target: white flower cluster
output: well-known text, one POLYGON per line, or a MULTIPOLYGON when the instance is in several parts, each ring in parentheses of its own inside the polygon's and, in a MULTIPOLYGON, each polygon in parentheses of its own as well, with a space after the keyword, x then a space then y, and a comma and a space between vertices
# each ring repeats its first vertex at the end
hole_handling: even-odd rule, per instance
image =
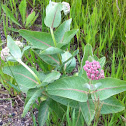
MULTIPOLYGON (((6 61, 6 58, 10 56, 9 49, 10 48, 6 47, 2 49, 1 52, 1 59, 5 61, 6 61)), ((15 41, 15 44, 21 48, 23 48, 23 43, 22 43, 19 41, 15 41)))
MULTIPOLYGON (((65 2, 62 2, 63 8, 62 9, 65 15, 67 15, 70 11, 70 7, 69 3, 65 2)), ((58 3, 56 2, 54 2, 50 1, 53 7, 54 6, 58 3)))
POLYGON ((65 2, 62 2, 63 6, 63 10, 65 15, 67 15, 70 11, 70 7, 69 3, 65 2))
POLYGON ((10 56, 9 49, 8 47, 4 47, 6 48, 2 49, 1 54, 1 59, 5 61, 8 56, 10 56))
POLYGON ((23 48, 23 43, 22 43, 19 41, 15 41, 15 44, 19 46, 21 48, 23 48))

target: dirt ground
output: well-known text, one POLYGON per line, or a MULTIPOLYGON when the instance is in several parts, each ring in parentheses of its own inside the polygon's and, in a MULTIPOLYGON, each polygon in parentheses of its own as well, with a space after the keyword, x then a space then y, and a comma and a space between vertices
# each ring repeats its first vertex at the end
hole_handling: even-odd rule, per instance
POLYGON ((15 97, 10 96, 4 88, 1 88, 0 91, 0 126, 30 126, 34 125, 32 123, 32 118, 30 114, 30 112, 28 112, 25 118, 23 118, 21 117, 23 110, 24 102, 20 96, 18 95, 15 97))

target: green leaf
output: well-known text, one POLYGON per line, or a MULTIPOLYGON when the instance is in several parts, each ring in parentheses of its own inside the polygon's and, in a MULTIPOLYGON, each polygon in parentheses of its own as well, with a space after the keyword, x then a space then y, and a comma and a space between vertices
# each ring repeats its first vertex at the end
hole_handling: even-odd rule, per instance
MULTIPOLYGON (((40 77, 44 80, 42 80, 42 84, 38 85, 38 87, 45 86, 49 84, 50 83, 51 83, 60 78, 61 74, 57 71, 53 71, 50 73, 46 75, 44 73, 43 76, 44 77, 40 77)), ((42 76, 42 74, 40 75, 42 76)))
POLYGON ((116 94, 120 93, 124 91, 126 91, 126 81, 118 80, 120 79, 110 78, 104 78, 106 79, 101 79, 96 81, 92 81, 95 83, 93 84, 101 83, 101 86, 98 87, 97 90, 91 92, 91 95, 93 99, 105 100, 106 99, 116 94))
MULTIPOLYGON (((76 66, 76 60, 73 56, 73 58, 68 61, 68 62, 64 64, 64 68, 67 73, 69 73, 73 71, 73 70, 76 66)), ((66 52, 61 55, 62 57, 62 61, 63 63, 68 60, 68 59, 72 57, 72 55, 68 52, 66 52)))
POLYGON ((22 0, 19 6, 19 10, 21 15, 23 24, 25 24, 26 11, 26 5, 27 7, 26 2, 26 0, 22 0))
POLYGON ((61 53, 63 53, 63 50, 55 47, 50 47, 42 51, 40 51, 41 56, 42 55, 49 55, 52 54, 50 55, 61 53))
MULTIPOLYGON (((35 88, 38 84, 38 83, 34 77, 27 69, 20 65, 19 66, 15 66, 3 67, 3 73, 4 73, 14 78, 15 78, 16 81, 19 87, 22 92, 27 93, 27 91, 31 88, 35 88)), ((39 76, 36 70, 32 68, 32 69, 37 75, 38 76, 39 76)))
POLYGON ((66 110, 66 106, 62 105, 59 103, 51 99, 49 99, 48 102, 49 107, 54 111, 58 118, 62 119, 64 115, 66 110))
POLYGON ((93 53, 92 46, 90 44, 86 44, 86 46, 84 48, 84 52, 83 57, 81 63, 81 69, 79 73, 79 76, 81 76, 87 79, 88 81, 88 78, 86 72, 85 70, 84 72, 83 66, 85 65, 85 61, 88 60, 89 56, 92 57, 93 57, 93 53))
POLYGON ((35 51, 37 55, 38 53, 38 55, 42 60, 48 64, 53 65, 51 66, 56 66, 60 64, 59 61, 58 56, 54 54, 55 55, 42 55, 40 54, 36 51, 35 51))
POLYGON ((31 107, 33 103, 37 100, 38 97, 42 95, 42 89, 38 89, 40 90, 36 90, 33 94, 32 96, 26 104, 24 108, 22 116, 25 117, 25 116, 31 107))
POLYGON ((31 88, 33 89, 29 89, 27 92, 25 101, 25 105, 24 106, 26 105, 29 100, 38 89, 39 88, 31 88))
POLYGON ((32 47, 28 46, 25 46, 22 51, 22 57, 24 53, 24 52, 32 47))
POLYGON ((82 61, 81 62, 81 66, 82 68, 85 64, 85 61, 89 59, 88 58, 89 56, 93 56, 92 46, 89 44, 87 44, 84 48, 84 52, 82 61))
POLYGON ((90 125, 92 120, 94 119, 95 113, 95 106, 92 100, 88 100, 87 102, 81 103, 82 102, 79 103, 81 110, 83 116, 88 126, 90 125))
POLYGON ((16 92, 21 92, 17 85, 15 85, 10 82, 6 80, 6 81, 10 86, 16 90, 16 92))
POLYGON ((75 77, 65 77, 58 80, 54 82, 49 85, 48 84, 47 91, 50 95, 60 96, 66 98, 72 99, 73 100, 82 102, 86 102, 88 97, 87 98, 88 89, 84 87, 86 82, 83 78, 77 76, 75 77))
POLYGON ((37 13, 37 14, 34 18, 29 25, 29 27, 35 23, 33 22, 35 22, 39 15, 39 13, 37 13))
POLYGON ((103 104, 103 105, 101 109, 101 114, 105 114, 116 113, 124 110, 125 108, 125 106, 121 103, 122 102, 117 99, 113 97, 111 97, 103 101, 100 102, 103 104))
POLYGON ((52 72, 48 74, 42 82, 43 83, 51 83, 60 78, 61 74, 57 71, 52 71, 52 72))
POLYGON ((103 68, 106 60, 106 58, 104 57, 100 58, 98 61, 100 64, 101 68, 103 68))
POLYGON ((16 45, 13 39, 8 35, 7 38, 7 47, 8 47, 11 54, 15 59, 21 59, 22 55, 20 48, 16 45))
POLYGON ((69 105, 70 107, 75 108, 79 108, 79 103, 80 102, 76 101, 66 98, 64 98, 59 96, 49 95, 49 97, 57 102, 59 102, 59 103, 64 105, 67 106, 69 105))
POLYGON ((63 46, 69 44, 69 43, 73 37, 74 37, 78 30, 79 29, 75 29, 73 30, 72 30, 65 32, 63 39, 58 43, 57 42, 57 47, 61 48, 63 46))
POLYGON ((54 46, 53 41, 51 35, 52 34, 47 33, 34 31, 24 30, 19 30, 19 34, 34 46, 34 48, 41 49, 43 50, 48 48, 54 46))
POLYGON ((4 13, 6 13, 6 17, 7 15, 9 19, 13 22, 21 27, 21 26, 16 19, 10 10, 6 5, 2 5, 2 10, 3 8, 4 13))
POLYGON ((34 10, 31 14, 30 13, 26 19, 26 22, 25 27, 26 27, 31 23, 35 16, 35 12, 34 10))
POLYGON ((61 21, 61 16, 62 4, 60 3, 58 3, 54 5, 53 6, 51 1, 48 6, 46 8, 46 16, 44 20, 45 25, 48 27, 54 28, 59 26, 59 25, 61 21))
POLYGON ((49 106, 48 106, 46 101, 42 101, 44 102, 41 102, 39 109, 38 116, 38 120, 39 126, 43 126, 48 118, 49 108, 49 106))
POLYGON ((65 33, 70 30, 70 26, 72 19, 70 19, 65 21, 57 28, 57 29, 54 33, 56 41, 59 42, 61 42, 63 40, 64 36, 65 33))

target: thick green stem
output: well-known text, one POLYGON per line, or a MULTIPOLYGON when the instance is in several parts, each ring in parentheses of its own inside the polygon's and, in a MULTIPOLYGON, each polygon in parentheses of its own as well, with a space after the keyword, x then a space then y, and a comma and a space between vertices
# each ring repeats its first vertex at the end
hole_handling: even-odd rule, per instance
MULTIPOLYGON (((55 48, 56 46, 57 48, 56 43, 55 37, 53 32, 53 28, 50 28, 50 30, 54 44, 55 48)), ((59 53, 58 56, 59 59, 60 65, 62 65, 61 57, 59 53)))
POLYGON ((41 82, 36 74, 23 62, 22 61, 21 59, 16 60, 22 65, 35 77, 39 84, 41 84, 41 82))
POLYGON ((53 29, 51 27, 50 30, 52 37, 54 44, 55 48, 56 46, 56 42, 55 37, 53 31, 53 29))

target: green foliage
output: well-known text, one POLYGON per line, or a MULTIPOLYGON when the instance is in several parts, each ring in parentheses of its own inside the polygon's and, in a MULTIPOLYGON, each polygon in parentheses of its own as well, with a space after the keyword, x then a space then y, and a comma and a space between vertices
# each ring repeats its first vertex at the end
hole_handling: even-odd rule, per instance
POLYGON ((103 105, 101 109, 101 112, 99 113, 104 114, 116 113, 124 110, 125 108, 121 101, 120 101, 113 97, 111 97, 103 101, 100 102, 103 104, 103 105))
POLYGON ((67 73, 71 73, 76 66, 76 59, 69 52, 66 52, 62 54, 62 61, 64 63, 64 69, 67 73), (68 62, 65 61, 69 60, 68 62), (70 61, 69 58, 71 58, 70 61), (72 57, 72 58, 71 57, 72 57), (65 63, 66 62, 66 63, 65 63))
POLYGON ((43 103, 42 101, 39 108, 38 119, 39 126, 43 126, 48 118, 49 108, 49 107, 46 102, 47 101, 43 101, 43 103))
POLYGON ((26 19, 26 22, 25 27, 27 27, 35 17, 35 13, 34 10, 31 14, 30 13, 26 19))
POLYGON ((95 106, 92 100, 88 100, 88 101, 84 103, 83 102, 81 103, 80 101, 79 105, 81 109, 81 111, 88 126, 89 125, 90 125, 93 119, 94 119, 95 113, 95 106))
POLYGON ((45 25, 50 28, 53 28, 58 27, 61 21, 61 16, 62 4, 60 3, 58 3, 54 5, 50 2, 48 6, 46 8, 46 16, 44 20, 45 25))
POLYGON ((113 95, 120 93, 126 90, 126 81, 118 80, 120 79, 110 78, 104 78, 106 79, 101 79, 93 83, 95 83, 95 84, 99 83, 103 84, 97 88, 97 91, 93 91, 91 92, 92 94, 92 98, 95 99, 105 100, 106 99, 113 95))
POLYGON ((31 106, 36 100, 37 98, 41 96, 42 92, 42 89, 39 89, 37 90, 33 93, 31 97, 26 104, 24 108, 22 116, 24 117, 27 113, 29 110, 31 106))
POLYGON ((25 38, 29 43, 30 41, 30 44, 34 47, 32 48, 42 49, 44 49, 42 50, 49 48, 47 47, 51 47, 54 46, 53 41, 51 37, 51 34, 43 32, 30 31, 26 30, 19 30, 20 35, 25 38))
POLYGON ((10 9, 5 5, 3 5, 2 8, 3 10, 10 19, 11 20, 13 20, 11 21, 18 25, 21 26, 16 19, 13 14, 12 14, 10 9))
MULTIPOLYGON (((2 5, 2 8, 7 17, 14 23, 19 26, 22 27, 28 28, 29 27, 34 23, 38 16, 38 13, 35 17, 35 11, 34 11, 27 16, 29 17, 26 17, 27 10, 26 6, 27 8, 27 4, 26 0, 22 0, 19 5, 19 7, 18 5, 19 10, 22 20, 22 24, 19 23, 17 19, 19 17, 15 18, 14 13, 12 13, 10 9, 5 5, 7 4, 2 5)), ((15 11, 17 11, 16 8, 16 6, 14 6, 15 7, 15 11)), ((15 30, 16 32, 16 30, 12 28, 14 32, 15 30)), ((12 7, 12 11, 13 11, 13 7, 12 7)), ((12 4, 11 2, 11 7, 12 5, 13 6, 12 4)), ((15 13, 17 14, 17 12, 15 13)), ((15 15, 17 16, 19 15, 15 15)))
MULTIPOLYGON (((19 86, 21 91, 25 93, 27 93, 27 91, 31 88, 35 88, 37 86, 38 82, 37 83, 33 75, 28 71, 27 70, 27 69, 22 66, 7 66, 9 67, 4 67, 3 70, 4 73, 14 78, 15 78, 16 82, 17 80, 18 86, 19 86)), ((38 76, 39 76, 36 70, 34 68, 34 70, 38 76)))
POLYGON ((42 84, 40 85, 44 86, 55 81, 56 80, 60 78, 61 74, 57 71, 52 71, 52 72, 43 76, 43 74, 41 74, 39 75, 43 77, 42 82, 42 84))
POLYGON ((79 77, 67 77, 60 79, 56 81, 47 87, 47 92, 51 95, 60 96, 66 98, 67 98, 78 101, 82 102, 86 102, 87 100, 87 93, 88 89, 84 87, 85 83, 87 83, 83 78, 79 77))
POLYGON ((25 24, 26 13, 26 9, 27 3, 26 5, 26 0, 22 0, 19 6, 19 10, 21 15, 23 24, 25 24))
POLYGON ((9 36, 7 36, 7 47, 8 47, 11 54, 14 58, 15 59, 21 59, 22 55, 20 48, 16 45, 13 39, 9 36), (12 45, 13 45, 13 46, 12 47, 12 45))

